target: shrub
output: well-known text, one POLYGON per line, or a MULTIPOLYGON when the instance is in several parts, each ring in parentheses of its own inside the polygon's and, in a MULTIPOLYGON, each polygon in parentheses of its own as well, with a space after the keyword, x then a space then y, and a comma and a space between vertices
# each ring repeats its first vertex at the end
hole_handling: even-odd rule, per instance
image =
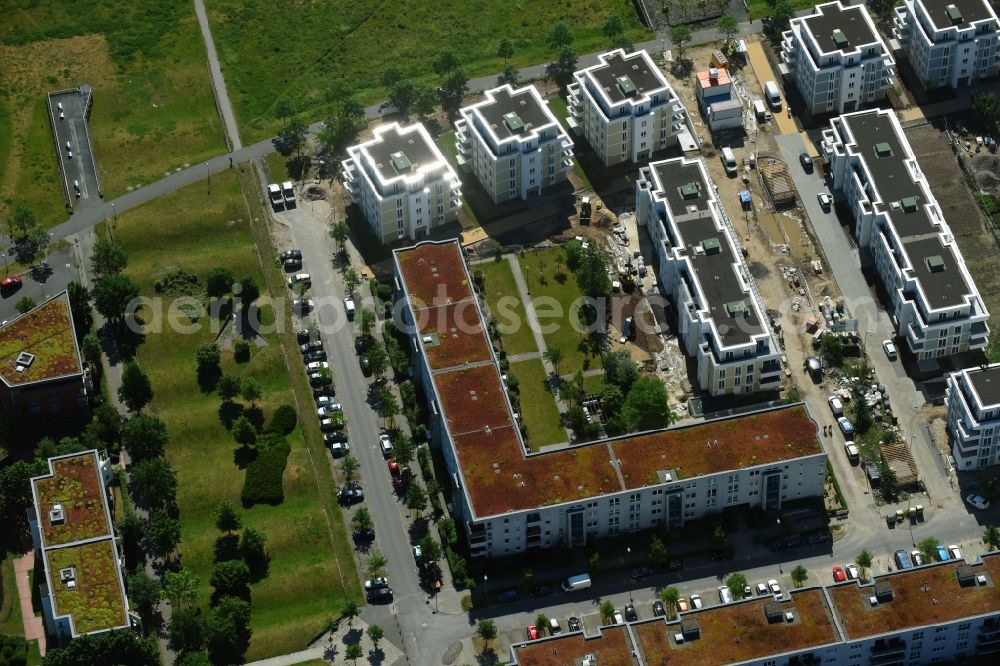
POLYGON ((378 283, 376 289, 376 294, 382 301, 391 302, 393 295, 393 288, 391 284, 385 283, 378 283))
POLYGON ((287 435, 294 431, 297 424, 297 416, 294 408, 290 405, 285 404, 278 407, 272 416, 270 422, 267 427, 267 431, 283 436, 287 435))
POLYGON ((250 345, 248 341, 244 339, 239 339, 234 342, 234 357, 236 361, 242 363, 250 360, 250 345))
POLYGON ((282 478, 290 451, 290 444, 284 439, 272 433, 261 437, 258 441, 258 454, 247 466, 241 497, 243 505, 248 508, 258 503, 279 505, 283 500, 282 478))

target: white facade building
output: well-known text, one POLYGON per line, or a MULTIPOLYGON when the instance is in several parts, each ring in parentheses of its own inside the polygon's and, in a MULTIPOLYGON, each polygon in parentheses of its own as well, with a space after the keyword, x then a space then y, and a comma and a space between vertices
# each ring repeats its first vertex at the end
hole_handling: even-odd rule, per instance
POLYGON ((889 301, 888 310, 899 335, 919 361, 928 361, 972 350, 985 350, 989 340, 988 313, 948 225, 892 110, 874 110, 845 115, 831 120, 831 129, 824 130, 821 151, 829 162, 834 194, 850 205, 856 225, 854 233, 858 246, 871 258, 889 301))
POLYGON ((425 237, 435 228, 457 219, 461 194, 458 176, 420 122, 406 127, 393 123, 376 128, 372 139, 348 149, 349 158, 343 162, 343 181, 352 201, 361 208, 372 230, 384 244, 404 239, 413 240, 425 237))
POLYGON ((812 114, 842 113, 854 111, 865 105, 873 104, 882 99, 891 87, 895 63, 888 49, 878 33, 864 5, 844 7, 838 0, 816 6, 814 14, 791 19, 789 30, 783 33, 781 58, 790 70, 800 95, 812 114))
POLYGON ((1000 364, 994 364, 986 367, 966 369, 952 373, 947 379, 946 400, 948 411, 948 428, 952 446, 952 454, 957 470, 979 469, 1000 463, 1000 364))
POLYGON ((527 199, 565 180, 567 172, 572 168, 573 143, 535 87, 531 85, 515 90, 509 84, 486 92, 484 101, 460 109, 461 119, 456 122, 456 139, 459 166, 470 169, 496 204, 512 199, 527 199))
POLYGON ((997 46, 1000 41, 1000 23, 990 3, 985 0, 904 0, 904 4, 895 8, 893 35, 901 45, 903 54, 921 84, 928 89, 946 86, 955 88, 968 85, 980 79, 995 76, 1000 68, 1000 51, 997 46))
POLYGON ((555 546, 576 547, 595 539, 661 526, 673 529, 731 506, 746 505, 778 511, 785 501, 822 495, 826 472, 826 456, 817 438, 817 425, 804 405, 785 406, 730 418, 578 444, 532 454, 525 444, 483 323, 484 318, 458 243, 425 243, 395 252, 396 292, 404 301, 400 317, 412 334, 414 376, 427 396, 432 446, 440 449, 454 490, 452 508, 456 521, 465 526, 473 557, 503 556, 555 546))
POLYGON ((568 87, 569 117, 567 121, 571 129, 583 135, 605 166, 631 161, 638 162, 648 160, 653 153, 677 144, 679 136, 686 131, 686 109, 646 51, 640 50, 630 54, 619 49, 600 55, 598 64, 574 73, 575 82, 568 87))
POLYGON ((772 334, 767 315, 733 231, 715 195, 715 189, 702 159, 677 158, 653 163, 642 169, 636 183, 636 216, 638 224, 646 227, 657 256, 657 271, 662 289, 674 305, 679 335, 685 353, 696 360, 697 376, 691 382, 710 395, 741 394, 780 389, 781 377, 780 348, 772 334))

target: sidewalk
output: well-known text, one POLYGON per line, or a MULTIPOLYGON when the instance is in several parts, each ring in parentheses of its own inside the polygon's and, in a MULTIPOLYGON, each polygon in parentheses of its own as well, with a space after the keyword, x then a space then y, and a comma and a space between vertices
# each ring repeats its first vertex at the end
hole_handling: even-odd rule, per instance
POLYGON ((46 655, 46 641, 43 618, 34 615, 32 604, 32 595, 30 585, 30 576, 34 566, 34 551, 32 550, 14 561, 16 584, 19 598, 25 637, 28 641, 37 640, 41 657, 46 655))

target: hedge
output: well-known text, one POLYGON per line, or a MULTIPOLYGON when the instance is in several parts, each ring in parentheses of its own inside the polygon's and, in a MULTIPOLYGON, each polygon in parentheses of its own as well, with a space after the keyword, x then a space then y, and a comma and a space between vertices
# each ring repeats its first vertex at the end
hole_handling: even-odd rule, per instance
POLYGON ((282 479, 290 451, 290 444, 283 438, 265 435, 258 440, 258 454, 247 466, 241 498, 244 507, 248 508, 258 503, 271 504, 280 504, 284 498, 283 494, 282 479))

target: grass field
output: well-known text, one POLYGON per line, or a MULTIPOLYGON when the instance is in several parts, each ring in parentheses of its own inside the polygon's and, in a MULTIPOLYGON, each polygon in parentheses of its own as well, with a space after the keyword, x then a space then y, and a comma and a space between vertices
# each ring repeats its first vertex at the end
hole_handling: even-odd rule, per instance
POLYGON ((559 411, 554 397, 550 390, 543 365, 540 360, 529 360, 510 364, 510 370, 519 380, 521 404, 521 414, 527 429, 529 446, 535 450, 544 445, 566 442, 568 438, 566 432, 561 423, 559 411))
POLYGON ((447 43, 462 55, 466 72, 470 76, 500 73, 504 61, 496 56, 497 40, 504 35, 512 40, 515 49, 512 64, 521 66, 551 61, 556 53, 545 43, 551 25, 562 18, 574 29, 576 51, 581 54, 602 49, 609 43, 600 30, 602 21, 614 13, 625 19, 631 39, 639 42, 650 34, 641 27, 628 0, 552 0, 499 3, 476 0, 456 0, 445 3, 430 3, 425 0, 403 0, 393 3, 370 3, 327 0, 290 5, 277 17, 273 3, 262 0, 208 0, 213 32, 245 143, 272 135, 280 124, 274 110, 279 99, 291 102, 310 119, 318 119, 329 111, 329 99, 344 90, 355 93, 366 105, 385 99, 378 75, 385 63, 400 63, 411 76, 428 82, 432 80, 431 58, 447 43))
POLYGON ((472 267, 472 271, 482 271, 485 285, 485 301, 491 312, 501 326, 504 348, 509 355, 538 351, 532 331, 528 325, 522 301, 519 296, 516 284, 508 262, 504 260, 499 262, 489 261, 476 264, 472 267), (500 315, 499 302, 501 298, 505 298, 504 309, 512 314, 509 320, 511 332, 507 333, 503 332, 508 319, 500 315))
MULTIPOLYGON (((252 642, 247 657, 249 661, 301 649, 341 607, 346 595, 357 598, 356 584, 339 513, 322 493, 326 459, 316 457, 303 438, 304 426, 289 436, 292 448, 284 478, 285 502, 278 506, 257 505, 243 512, 244 523, 265 531, 271 556, 269 576, 252 586, 252 642), (335 556, 345 563, 346 592, 335 556)), ((213 338, 205 317, 202 331, 187 335, 169 330, 148 334, 139 351, 139 361, 149 375, 156 395, 151 410, 166 421, 170 437, 167 454, 179 477, 178 500, 183 528, 181 550, 184 565, 202 577, 202 602, 207 604, 211 591, 208 584, 213 564, 215 539, 220 535, 213 525, 214 506, 225 500, 239 506, 244 473, 234 462, 235 445, 218 418, 219 398, 201 393, 196 383, 194 356, 196 345, 213 338)), ((155 296, 153 282, 169 270, 180 267, 203 278, 212 266, 227 266, 236 276, 251 275, 261 278, 237 171, 227 171, 213 178, 211 197, 204 183, 195 184, 119 216, 115 235, 129 250, 129 274, 140 283, 144 295, 155 296)), ((223 371, 255 378, 262 386, 263 396, 259 403, 267 417, 281 404, 295 404, 290 382, 304 382, 304 376, 290 380, 283 350, 283 336, 266 334, 267 347, 252 346, 252 361, 237 366, 230 351, 224 352, 223 371)), ((275 317, 264 290, 263 303, 265 323, 275 317)))
POLYGON ((45 93, 89 82, 94 88, 94 103, 89 125, 106 198, 118 196, 130 187, 161 178, 165 172, 225 151, 224 141, 209 82, 204 48, 191 3, 184 0, 147 0, 139 4, 119 0, 65 0, 58 3, 17 3, 18 7, 4 9, 4 19, 0 24, 0 153, 0 208, 16 200, 28 203, 45 226, 51 226, 67 218, 45 105, 45 93))
POLYGON ((542 250, 536 250, 526 253, 518 258, 524 276, 539 317, 546 345, 550 349, 554 347, 559 348, 564 355, 558 371, 563 375, 571 374, 580 369, 593 369, 602 367, 601 356, 591 354, 587 342, 587 335, 577 331, 583 327, 571 325, 571 317, 577 313, 572 307, 582 295, 575 278, 565 266, 566 254, 563 248, 555 247, 542 250), (546 316, 546 312, 561 312, 561 317, 546 316), (565 274, 562 282, 555 277, 560 270, 565 274), (552 298, 558 305, 558 310, 549 306, 552 298), (540 297, 544 297, 544 301, 540 302, 540 297))
MULTIPOLYGON (((452 130, 439 135, 435 140, 441 150, 457 173, 461 174, 457 161, 457 155, 458 151, 455 136, 455 131, 452 130)), ((470 205, 467 197, 463 196, 462 201, 463 209, 476 228, 481 225, 473 209, 470 205)), ((475 176, 470 174, 468 177, 475 179, 475 176)))
POLYGON ((2 579, 2 603, 0 603, 0 634, 9 635, 24 635, 22 616, 16 584, 14 566, 14 559, 18 556, 13 553, 4 553, 0 550, 0 554, 3 558, 0 562, 0 579, 2 579))
MULTIPOLYGON (((770 12, 767 0, 748 0, 750 14, 753 19, 758 20, 762 17, 768 16, 770 12)), ((790 4, 795 11, 813 6, 819 4, 810 0, 790 0, 790 4)))
MULTIPOLYGON (((567 102, 563 97, 557 95, 547 99, 550 108, 563 126, 568 131, 567 117, 569 116, 569 112, 567 102)), ((583 169, 578 160, 574 158, 573 163, 574 172, 581 180, 585 188, 590 189, 594 188, 583 169)), ((586 141, 582 138, 581 141, 586 141)))

